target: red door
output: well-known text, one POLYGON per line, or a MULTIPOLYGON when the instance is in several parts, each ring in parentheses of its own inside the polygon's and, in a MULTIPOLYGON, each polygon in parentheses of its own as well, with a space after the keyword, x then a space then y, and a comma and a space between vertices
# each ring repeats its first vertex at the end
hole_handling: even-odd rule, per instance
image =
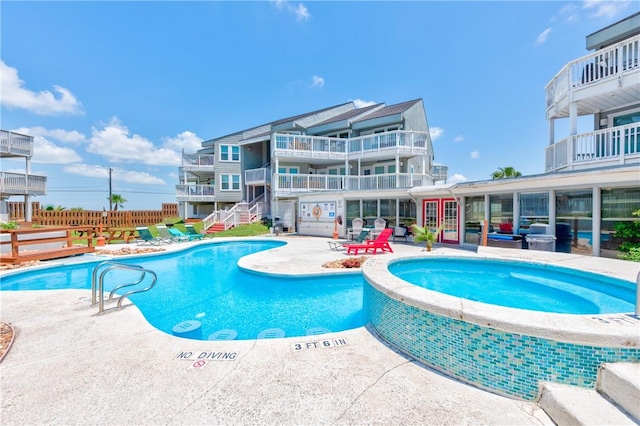
POLYGON ((423 215, 425 224, 435 230, 443 222, 445 227, 438 237, 439 242, 459 244, 459 206, 457 202, 454 198, 446 198, 444 199, 427 199, 423 200, 423 215))

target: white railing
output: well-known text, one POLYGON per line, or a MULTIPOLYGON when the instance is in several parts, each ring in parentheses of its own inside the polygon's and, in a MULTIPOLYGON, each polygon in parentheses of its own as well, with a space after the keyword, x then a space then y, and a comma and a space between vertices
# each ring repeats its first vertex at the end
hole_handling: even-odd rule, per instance
POLYGON ((400 173, 396 174, 384 174, 365 176, 350 176, 289 174, 274 174, 276 185, 274 189, 277 192, 288 192, 292 193, 299 192, 350 190, 403 189, 433 184, 431 175, 421 174, 415 174, 400 173))
POLYGON ((444 165, 432 165, 431 174, 434 182, 439 181, 446 181, 448 177, 448 166, 444 165))
POLYGON ((212 154, 182 154, 182 168, 185 170, 214 170, 215 156, 212 154))
POLYGON ((637 162, 640 157, 640 124, 635 123, 627 125, 614 127, 568 137, 546 148, 546 158, 545 171, 552 171, 569 166, 583 163, 597 166, 599 163, 614 164, 624 164, 630 161, 637 162))
POLYGON ((357 159, 372 153, 387 151, 400 152, 411 154, 431 154, 431 147, 429 134, 425 132, 395 131, 346 139, 300 135, 282 134, 274 134, 276 143, 275 148, 276 154, 294 156, 301 156, 307 158, 325 158, 344 159, 348 158, 357 159))
POLYGON ((215 198, 215 185, 176 185, 176 197, 178 201, 213 201, 215 198))
POLYGON ((267 184, 270 182, 271 172, 270 168, 266 167, 268 168, 264 168, 245 170, 245 178, 244 182, 246 185, 267 184))
POLYGON ((46 187, 47 177, 39 175, 29 175, 18 173, 4 172, 0 172, 0 194, 5 195, 46 195, 46 187))
POLYGON ((640 35, 625 40, 615 45, 594 52, 569 63, 562 68, 546 86, 546 104, 548 109, 565 96, 571 89, 593 84, 606 79, 621 75, 631 70, 636 70, 640 67, 639 54, 640 35))
POLYGON ((31 157, 33 153, 34 138, 30 136, 4 130, 0 130, 0 154, 5 153, 13 155, 18 155, 27 157, 31 157))

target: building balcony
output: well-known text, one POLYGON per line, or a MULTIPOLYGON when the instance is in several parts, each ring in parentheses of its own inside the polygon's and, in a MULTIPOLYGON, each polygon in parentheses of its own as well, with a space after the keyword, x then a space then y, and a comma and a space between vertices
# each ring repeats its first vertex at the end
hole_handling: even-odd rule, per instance
POLYGON ((432 154, 432 151, 429 134, 425 132, 396 131, 345 139, 303 135, 281 134, 274 134, 275 143, 274 154, 285 160, 314 159, 346 160, 392 158, 396 153, 405 156, 414 156, 432 154))
POLYGON ((0 157, 31 157, 33 154, 34 139, 33 137, 5 130, 0 130, 0 157))
POLYGON ((364 176, 351 176, 323 175, 313 174, 309 175, 299 174, 274 174, 274 180, 275 184, 273 190, 277 196, 282 196, 319 191, 345 191, 378 190, 406 189, 418 186, 432 185, 432 175, 399 173, 397 174, 383 174, 364 176))
POLYGON ((244 179, 244 183, 251 186, 260 185, 268 185, 271 181, 271 170, 268 166, 264 168, 262 168, 245 170, 244 179))
POLYGON ((0 196, 4 197, 22 195, 46 195, 46 187, 47 177, 45 176, 19 173, 3 172, 0 171, 0 196))
POLYGON ((546 155, 545 172, 552 172, 566 170, 583 170, 597 167, 632 164, 640 164, 640 123, 634 123, 628 125, 614 127, 568 137, 546 148, 546 155))
POLYGON ((214 172, 215 155, 211 154, 183 154, 181 171, 197 172, 214 172))
POLYGON ((448 166, 444 165, 438 165, 434 164, 431 171, 432 177, 434 182, 441 181, 446 181, 448 177, 448 166))
POLYGON ((211 202, 215 201, 215 185, 176 185, 176 198, 178 202, 211 202))
POLYGON ((570 113, 569 106, 571 102, 576 102, 578 115, 588 115, 635 103, 640 97, 640 75, 639 52, 640 34, 612 46, 598 50, 590 54, 573 61, 563 67, 546 86, 546 96, 547 118, 551 119, 568 117, 570 113))

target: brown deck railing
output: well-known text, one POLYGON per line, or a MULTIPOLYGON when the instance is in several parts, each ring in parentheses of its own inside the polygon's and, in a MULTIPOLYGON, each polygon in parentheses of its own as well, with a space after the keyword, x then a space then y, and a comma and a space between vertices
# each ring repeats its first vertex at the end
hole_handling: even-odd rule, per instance
POLYGON ((16 264, 36 260, 47 260, 94 252, 93 240, 89 238, 78 238, 73 235, 73 231, 84 228, 21 228, 17 229, 5 230, 0 231, 0 262, 16 264))
MULTIPOLYGON (((177 203, 164 203, 161 210, 136 210, 114 211, 72 210, 55 210, 33 209, 32 218, 33 223, 44 226, 60 226, 64 227, 73 226, 103 226, 107 228, 126 228, 138 226, 147 226, 156 224, 161 222, 166 218, 179 216, 177 203)), ((14 221, 24 219, 24 209, 22 203, 10 203, 10 215, 9 220, 14 221)))

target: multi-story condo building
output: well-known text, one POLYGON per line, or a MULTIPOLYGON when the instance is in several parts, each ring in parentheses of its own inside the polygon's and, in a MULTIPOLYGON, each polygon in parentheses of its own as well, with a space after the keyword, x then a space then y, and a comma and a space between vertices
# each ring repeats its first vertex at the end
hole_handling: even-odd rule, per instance
POLYGON ((5 130, 0 130, 0 158, 23 158, 25 161, 25 173, 0 171, 0 222, 7 222, 9 215, 7 208, 7 202, 9 197, 16 196, 24 197, 25 215, 25 221, 31 221, 32 216, 30 196, 46 195, 46 176, 31 174, 31 158, 33 154, 34 141, 33 137, 5 130))
POLYGON ((436 181, 446 179, 447 167, 433 164, 434 156, 423 101, 419 99, 393 105, 379 104, 358 108, 351 102, 283 119, 204 142, 202 150, 195 154, 185 155, 178 189, 178 201, 185 218, 204 218, 206 224, 237 220, 238 215, 231 214, 242 212, 246 217, 270 216, 286 228, 308 235, 332 235, 336 230, 343 236, 354 218, 363 218, 370 226, 377 217, 383 217, 389 226, 416 222, 416 205, 406 190, 416 186, 431 185, 436 181))
POLYGON ((509 179, 469 182, 452 185, 439 185, 429 188, 416 188, 409 191, 420 202, 419 221, 432 224, 445 223, 445 230, 440 237, 441 241, 461 245, 479 245, 479 230, 486 220, 491 230, 506 232, 515 236, 528 234, 532 223, 548 224, 548 234, 555 236, 555 251, 614 256, 617 242, 611 238, 617 223, 638 220, 631 212, 640 209, 640 66, 639 62, 640 12, 586 37, 587 48, 594 51, 565 64, 546 86, 546 110, 549 123, 550 144, 545 149, 545 174, 509 179), (578 133, 577 121, 580 116, 593 116, 593 131, 578 133), (556 120, 568 120, 568 134, 556 141, 556 120))

